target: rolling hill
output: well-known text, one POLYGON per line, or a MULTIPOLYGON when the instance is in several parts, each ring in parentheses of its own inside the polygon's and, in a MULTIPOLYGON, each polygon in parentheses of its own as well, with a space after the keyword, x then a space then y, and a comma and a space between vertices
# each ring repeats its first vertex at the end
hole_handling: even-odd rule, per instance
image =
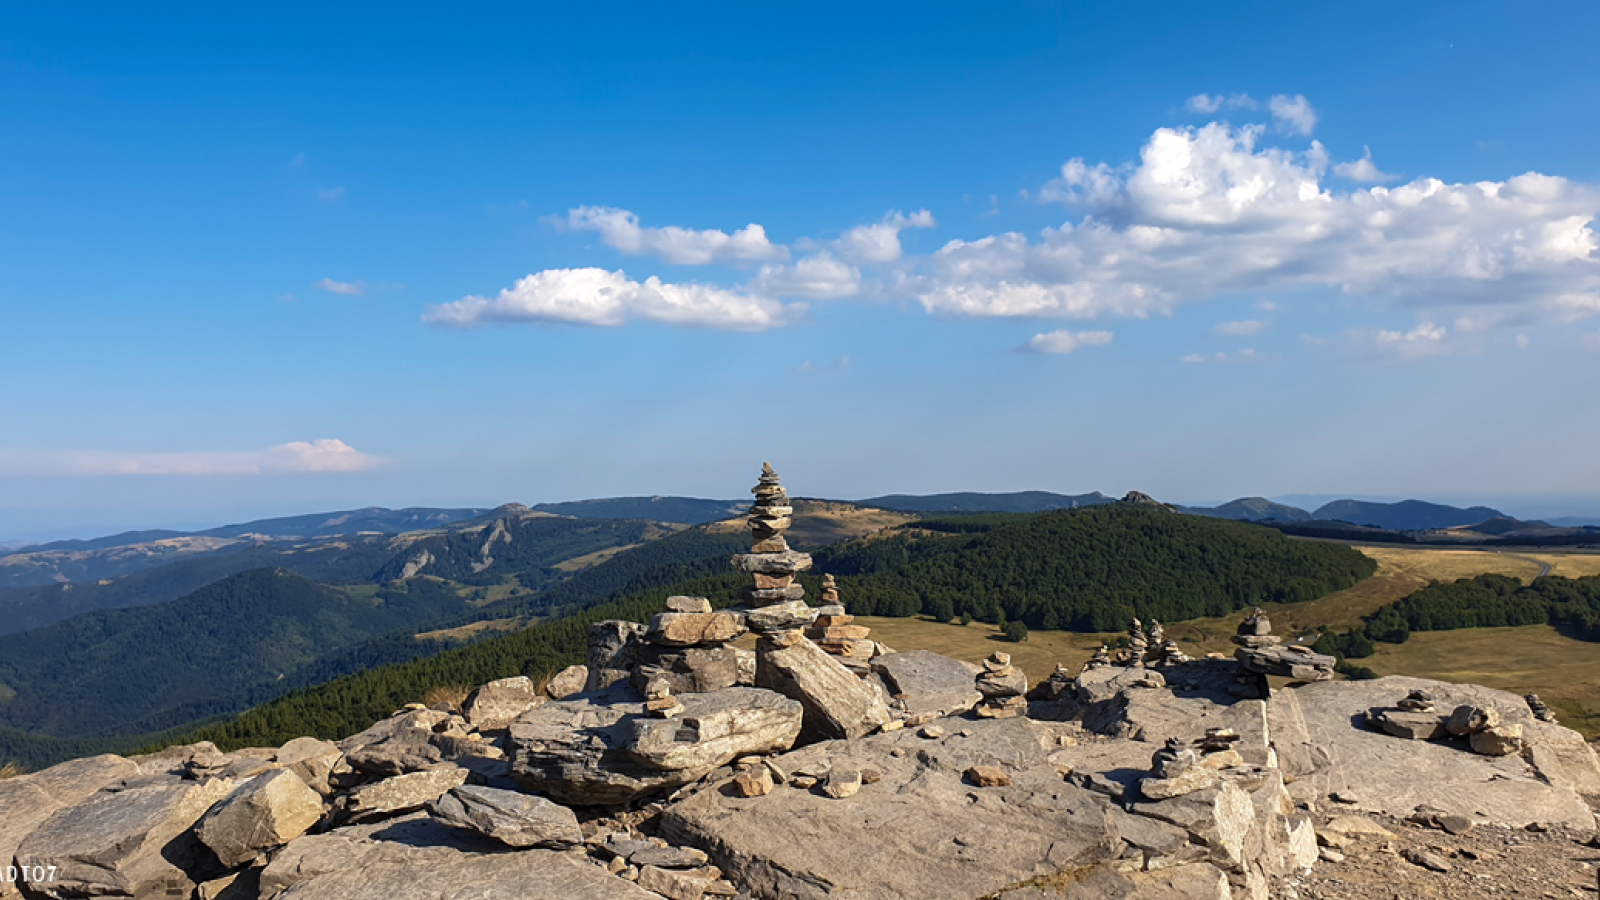
POLYGON ((1261 497, 1248 497, 1234 500, 1215 507, 1178 507, 1181 511, 1193 514, 1244 521, 1261 521, 1265 520, 1288 521, 1304 521, 1312 518, 1311 513, 1297 507, 1277 503, 1261 497))
POLYGON ((1318 520, 1331 520, 1396 531, 1435 530, 1470 525, 1505 515, 1491 508, 1480 506, 1461 508, 1415 500, 1385 503, 1349 500, 1337 500, 1320 507, 1311 514, 1311 518, 1318 520))
POLYGON ((1008 493, 986 493, 964 492, 923 495, 888 495, 857 501, 858 505, 908 512, 924 513, 981 512, 1027 513, 1061 509, 1067 509, 1111 503, 1116 499, 1097 492, 1079 495, 1065 495, 1042 491, 1024 491, 1008 493))

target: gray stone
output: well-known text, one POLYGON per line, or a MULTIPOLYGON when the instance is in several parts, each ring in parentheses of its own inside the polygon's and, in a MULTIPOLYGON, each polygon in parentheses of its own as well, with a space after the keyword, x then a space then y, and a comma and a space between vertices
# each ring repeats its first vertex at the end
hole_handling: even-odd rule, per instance
POLYGON ((700 874, 668 870, 652 866, 645 866, 640 869, 638 883, 641 888, 652 891, 671 900, 701 900, 707 887, 714 879, 700 874))
POLYGON ((762 633, 807 627, 818 617, 818 610, 806 605, 803 600, 795 599, 745 611, 747 627, 752 631, 762 633))
POLYGON ((1272 742, 1294 798, 1318 800, 1336 792, 1348 800, 1346 809, 1403 818, 1422 805, 1500 827, 1519 828, 1537 820, 1591 831, 1594 819, 1583 796, 1600 791, 1599 763, 1580 736, 1566 728, 1536 723, 1521 697, 1489 688, 1394 676, 1374 680, 1322 682, 1274 692, 1268 704, 1272 742), (1389 702, 1415 688, 1428 689, 1441 708, 1452 709, 1462 705, 1496 709, 1504 723, 1524 725, 1524 733, 1535 741, 1528 754, 1493 757, 1466 752, 1457 741, 1402 741, 1355 724, 1368 707, 1389 702), (1540 747, 1552 748, 1542 760, 1540 747))
POLYGON ((546 702, 548 698, 540 694, 532 680, 525 676, 518 676, 490 682, 473 691, 463 705, 465 720, 481 730, 495 730, 507 728, 516 718, 529 709, 546 702))
POLYGON ((1140 783, 1140 790, 1144 797, 1151 800, 1161 800, 1185 795, 1211 786, 1219 780, 1217 772, 1209 768, 1196 766, 1169 778, 1145 778, 1140 783))
POLYGON ((321 819, 323 813, 322 798, 291 771, 281 769, 250 780, 212 807, 199 822, 195 832, 200 840, 213 851, 224 866, 231 868, 250 861, 264 851, 284 844, 302 835, 321 819))
POLYGON ((1416 865, 1429 869, 1436 872, 1445 873, 1452 871, 1452 866, 1444 857, 1431 851, 1421 849, 1411 848, 1403 851, 1404 858, 1416 865))
POLYGON ((908 715, 926 714, 937 717, 968 711, 982 699, 982 694, 975 689, 973 676, 967 668, 953 659, 927 651, 910 651, 879 656, 871 661, 872 670, 883 678, 889 693, 901 702, 908 715))
MULTIPOLYGON (((62 763, 35 773, 0 780, 0 862, 0 866, 10 865, 24 839, 58 810, 83 802, 104 787, 139 775, 139 764, 113 755, 102 755, 62 763)), ((20 896, 15 881, 0 879, 0 898, 11 900, 20 896)))
POLYGON ((623 686, 600 694, 560 701, 530 712, 512 726, 513 776, 526 788, 548 794, 559 802, 575 805, 619 805, 645 793, 677 787, 697 780, 736 757, 786 748, 793 743, 801 723, 802 707, 768 691, 747 687, 678 696, 683 711, 669 719, 647 718, 634 693, 623 686))
POLYGON ((1131 804, 1128 811, 1174 824, 1188 830, 1193 839, 1203 843, 1213 851, 1217 862, 1231 869, 1242 870, 1247 862, 1248 839, 1256 824, 1256 810, 1249 794, 1226 780, 1216 786, 1170 799, 1131 804))
POLYGON ((1482 708, 1469 705, 1461 705, 1456 708, 1445 723, 1446 730, 1453 736, 1467 736, 1501 724, 1499 714, 1495 707, 1482 708))
POLYGON ((808 554, 791 550, 777 553, 757 553, 736 555, 732 558, 734 569, 748 573, 770 575, 786 575, 808 570, 812 564, 812 557, 808 554))
POLYGON ((585 690, 589 675, 587 665, 573 665, 563 669, 550 678, 545 687, 546 694, 553 699, 562 699, 585 690))
POLYGON ((1523 726, 1519 724, 1508 724, 1497 726, 1472 734, 1469 740, 1472 750, 1476 753, 1488 756, 1506 756, 1520 752, 1525 745, 1523 738, 1523 726))
POLYGON ((827 796, 834 799, 842 799, 854 796, 860 791, 863 781, 862 772, 858 769, 837 767, 831 770, 823 784, 822 789, 827 796))
POLYGON ((626 679, 636 662, 636 655, 643 643, 644 625, 620 620, 606 620, 589 625, 586 665, 590 673, 585 689, 590 692, 604 689, 617 681, 626 679))
MULTIPOLYGON (((341 771, 344 755, 335 743, 302 736, 287 742, 273 756, 273 766, 287 769, 297 775, 309 787, 322 796, 327 796, 334 792, 332 781, 336 772, 341 771)), ((342 771, 350 771, 345 766, 342 771)))
POLYGON ((780 588, 753 588, 745 589, 740 592, 740 599, 759 605, 770 605, 775 603, 801 601, 805 593, 803 585, 794 584, 789 586, 780 588))
POLYGON ((1246 669, 1263 674, 1280 676, 1303 681, 1332 680, 1337 661, 1335 657, 1319 654, 1302 648, 1273 646, 1256 648, 1242 647, 1235 652, 1235 656, 1246 669))
POLYGON ((669 648, 652 646, 641 651, 638 664, 629 677, 629 683, 642 694, 650 682, 656 678, 664 679, 671 694, 702 693, 737 686, 740 676, 738 651, 732 647, 724 646, 669 648))
POLYGON ((800 702, 805 710, 806 731, 828 738, 856 738, 875 730, 893 718, 881 694, 803 636, 788 646, 777 647, 765 638, 757 644, 757 684, 800 702))
POLYGON ((559 848, 581 844, 584 836, 572 811, 547 799, 515 791, 479 786, 461 786, 428 803, 428 812, 445 824, 474 831, 513 847, 521 848, 536 847, 559 848))
POLYGON ((628 862, 641 867, 650 866, 666 869, 683 869, 699 867, 708 864, 709 858, 706 853, 694 848, 670 847, 658 847, 652 846, 634 851, 628 855, 628 862))
POLYGON ((442 896, 480 900, 659 900, 653 894, 594 865, 560 852, 536 849, 504 853, 504 846, 474 833, 450 828, 419 814, 413 817, 300 838, 285 847, 261 873, 261 897, 277 900, 437 900, 442 896))
POLYGON ((710 613, 714 609, 708 597, 669 596, 665 602, 668 611, 687 613, 710 613))
POLYGON ((72 806, 59 809, 20 843, 14 861, 25 872, 54 867, 54 880, 29 886, 46 896, 123 896, 138 899, 190 894, 198 883, 223 874, 212 855, 190 831, 210 806, 232 791, 236 784, 229 779, 215 778, 200 782, 158 777, 139 781, 121 789, 101 791, 72 806))
POLYGON ((719 644, 734 640, 744 633, 746 628, 743 614, 731 611, 702 613, 668 612, 656 615, 652 620, 645 637, 651 643, 674 647, 686 647, 708 644, 719 644))
POLYGON ((429 770, 407 773, 356 788, 345 796, 343 810, 349 816, 360 819, 389 815, 420 809, 446 792, 464 784, 469 774, 468 770, 453 765, 429 770))
POLYGON ((1394 709, 1373 709, 1368 711, 1368 720, 1374 726, 1391 735, 1411 740, 1431 740, 1445 735, 1444 718, 1438 714, 1394 709))
POLYGON ((1026 694, 1028 687, 1026 676, 1020 669, 1008 666, 1009 671, 999 672, 985 672, 976 679, 975 688, 987 698, 1005 698, 1026 694))

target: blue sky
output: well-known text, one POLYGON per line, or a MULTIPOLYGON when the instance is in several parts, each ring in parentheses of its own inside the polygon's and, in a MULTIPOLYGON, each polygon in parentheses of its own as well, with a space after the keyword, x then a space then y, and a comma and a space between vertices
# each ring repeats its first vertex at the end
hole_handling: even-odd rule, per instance
POLYGON ((1178 502, 1310 493, 1492 502, 1525 514, 1600 513, 1600 248, 1600 117, 1592 52, 1600 8, 1584 3, 947 5, 751 7, 747 4, 575 8, 277 5, 263 11, 82 5, 0 10, 0 541, 357 506, 474 505, 652 493, 740 496, 765 458, 800 495, 843 497, 951 490, 1145 491, 1178 502))

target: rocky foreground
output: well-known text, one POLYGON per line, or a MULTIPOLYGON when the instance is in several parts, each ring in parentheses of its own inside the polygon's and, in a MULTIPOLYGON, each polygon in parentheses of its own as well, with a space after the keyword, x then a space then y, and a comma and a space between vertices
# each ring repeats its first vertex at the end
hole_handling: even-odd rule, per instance
POLYGON ((790 507, 770 468, 755 490, 753 549, 733 562, 755 578, 742 609, 715 611, 704 598, 674 597, 649 625, 607 621, 591 627, 588 659, 539 687, 523 676, 482 685, 460 708, 414 706, 338 743, 309 738, 226 754, 205 743, 140 757, 85 758, 0 783, 0 896, 323 900, 698 898, 1169 898, 1570 896, 1594 888, 1593 859, 1574 849, 1594 838, 1600 762, 1589 746, 1532 699, 1484 688, 1395 677, 1363 682, 1332 681, 1331 659, 1280 641, 1259 611, 1240 628, 1236 658, 1189 659, 1153 625, 1134 623, 1126 649, 1105 650, 1079 673, 1058 669, 1035 684, 1001 652, 979 667, 923 651, 895 653, 854 624, 831 583, 815 608, 793 577, 812 561, 783 542, 790 507), (734 643, 753 631, 753 652, 734 643))

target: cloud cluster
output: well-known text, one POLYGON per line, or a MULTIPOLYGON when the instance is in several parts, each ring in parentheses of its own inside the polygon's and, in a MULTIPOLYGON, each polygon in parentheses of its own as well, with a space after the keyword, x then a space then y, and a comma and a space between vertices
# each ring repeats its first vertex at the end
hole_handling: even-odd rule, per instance
POLYGON ((362 296, 365 292, 365 285, 361 282, 343 282, 324 277, 313 283, 313 288, 328 292, 346 296, 362 296))
POLYGON ((471 296, 432 308, 424 320, 435 325, 457 327, 524 322, 603 326, 618 326, 632 319, 670 324, 740 330, 760 330, 784 324, 801 310, 762 296, 705 285, 665 283, 653 275, 642 282, 629 279, 623 272, 596 268, 546 270, 529 275, 493 298, 471 296))
POLYGON ((1037 334, 1017 349, 1023 352, 1043 354, 1068 354, 1083 347, 1108 345, 1113 339, 1113 333, 1106 331, 1091 331, 1073 332, 1065 330, 1037 334))
POLYGON ((359 451, 338 439, 289 442, 259 451, 194 451, 135 453, 94 450, 0 450, 0 474, 31 476, 219 476, 359 472, 381 464, 382 459, 359 451))
POLYGON ((921 209, 907 216, 899 211, 890 212, 881 222, 855 227, 845 232, 837 242, 839 255, 855 263, 884 263, 893 262, 901 258, 903 249, 899 236, 901 231, 910 228, 932 228, 937 225, 931 211, 921 209))
POLYGON ((568 211, 566 225, 576 230, 597 231, 604 243, 626 255, 656 255, 667 263, 685 265, 704 265, 716 262, 786 260, 790 256, 787 248, 769 241, 763 226, 753 223, 730 234, 720 230, 695 230, 672 226, 662 228, 640 227, 638 216, 627 210, 609 207, 587 206, 568 211))

